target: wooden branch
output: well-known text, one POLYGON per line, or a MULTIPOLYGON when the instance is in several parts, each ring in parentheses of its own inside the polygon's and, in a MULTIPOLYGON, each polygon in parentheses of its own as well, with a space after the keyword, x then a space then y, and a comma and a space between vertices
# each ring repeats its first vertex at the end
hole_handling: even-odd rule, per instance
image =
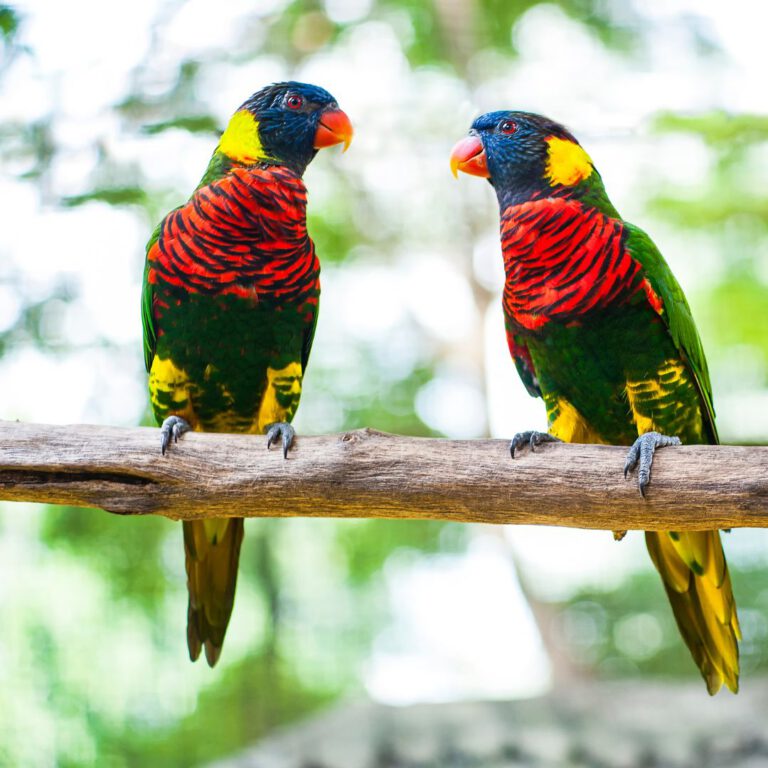
POLYGON ((158 429, 42 425, 0 422, 0 499, 94 507, 120 514, 158 514, 177 519, 228 516, 290 516, 429 519, 465 522, 537 524, 603 529, 697 529, 747 526, 768 528, 768 447, 692 446, 665 448, 657 453, 647 500, 640 498, 635 479, 623 480, 624 447, 552 444, 510 460, 507 440, 450 440, 401 437, 364 429, 338 435, 298 438, 286 461, 277 449, 267 452, 263 435, 187 434, 164 457, 160 455, 158 429))

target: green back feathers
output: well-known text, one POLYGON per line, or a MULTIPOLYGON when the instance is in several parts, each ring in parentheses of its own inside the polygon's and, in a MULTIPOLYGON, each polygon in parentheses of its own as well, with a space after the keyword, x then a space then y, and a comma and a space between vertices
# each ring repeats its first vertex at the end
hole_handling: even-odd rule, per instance
POLYGON ((626 246, 633 258, 641 264, 646 278, 662 303, 661 316, 676 347, 694 375, 706 412, 705 420, 714 441, 718 442, 710 377, 701 341, 689 306, 683 291, 665 260, 652 240, 642 229, 625 222, 626 246))

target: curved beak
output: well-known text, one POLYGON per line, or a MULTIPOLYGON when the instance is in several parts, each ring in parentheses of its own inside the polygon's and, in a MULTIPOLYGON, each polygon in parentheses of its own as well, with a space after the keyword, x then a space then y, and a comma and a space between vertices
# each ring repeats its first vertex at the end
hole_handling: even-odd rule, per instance
POLYGON ((343 143, 345 152, 351 143, 354 132, 350 121, 346 113, 339 109, 332 109, 321 112, 320 121, 316 131, 313 145, 315 149, 321 149, 343 143))
POLYGON ((457 142, 452 151, 450 158, 450 166, 454 177, 458 178, 459 171, 472 175, 489 178, 490 174, 487 165, 487 160, 481 139, 477 136, 471 135, 457 142))

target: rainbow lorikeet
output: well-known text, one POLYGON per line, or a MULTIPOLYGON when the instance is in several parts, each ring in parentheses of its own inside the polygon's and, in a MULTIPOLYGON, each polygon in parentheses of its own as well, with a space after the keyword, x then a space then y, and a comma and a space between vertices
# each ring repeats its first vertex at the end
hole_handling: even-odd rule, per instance
MULTIPOLYGON (((708 370, 702 347, 686 298, 661 254, 646 233, 622 219, 608 198, 599 174, 585 150, 564 126, 536 114, 501 110, 478 117, 466 138, 453 147, 451 169, 487 178, 497 194, 500 209, 502 250, 506 275, 503 306, 509 348, 522 381, 531 395, 544 398, 550 433, 524 432, 515 436, 510 447, 513 458, 517 449, 550 440, 631 445, 624 474, 638 466, 639 490, 645 495, 655 448, 674 443, 718 443, 708 370)), ((648 550, 665 586, 679 629, 712 695, 725 683, 735 693, 738 688, 738 642, 740 634, 734 597, 718 531, 645 533, 648 550)))
MULTIPOLYGON (((152 408, 161 429, 161 452, 188 430, 267 434, 267 448, 281 441, 284 458, 295 436, 290 423, 297 409, 317 319, 320 265, 306 227, 306 189, 301 176, 319 149, 352 140, 352 125, 331 94, 319 87, 296 82, 272 84, 255 93, 234 113, 216 148, 201 181, 189 200, 165 216, 148 243, 142 295, 144 350, 152 408)), ((244 520, 225 518, 183 522, 189 597, 187 634, 190 657, 196 661, 202 648, 211 667, 218 661, 233 605, 244 520)))

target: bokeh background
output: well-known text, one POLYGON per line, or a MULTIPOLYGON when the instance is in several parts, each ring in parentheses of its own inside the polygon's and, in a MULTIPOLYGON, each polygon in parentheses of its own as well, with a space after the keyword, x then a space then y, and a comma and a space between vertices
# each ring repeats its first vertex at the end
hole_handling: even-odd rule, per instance
MULTIPOLYGON (((481 111, 507 107, 543 112, 571 126, 598 165, 617 209, 651 233, 688 293, 711 365, 720 433, 729 442, 763 442, 768 436, 768 123, 765 92, 767 6, 745 0, 558 0, 225 0, 134 0, 130 3, 39 0, 0 7, 0 418, 58 423, 149 424, 138 311, 144 244, 157 220, 193 190, 228 116, 251 92, 272 81, 294 77, 328 87, 351 117, 358 133, 349 153, 322 152, 309 169, 310 227, 323 263, 323 308, 296 426, 305 435, 368 426, 399 433, 456 437, 509 436, 519 429, 545 426, 542 404, 526 394, 507 355, 499 298, 503 280, 494 195, 481 180, 450 178, 447 153, 481 111)), ((532 696, 588 678, 697 678, 638 533, 616 545, 609 533, 413 522, 266 520, 247 523, 236 604, 222 659, 215 670, 187 661, 185 639, 186 592, 180 527, 166 520, 113 518, 101 511, 3 504, 0 515, 0 766, 193 766, 242 749, 275 728, 349 696, 395 703, 532 696)), ((750 686, 768 666, 768 541, 761 531, 735 531, 725 540, 746 639, 742 647, 744 686, 750 686)))

